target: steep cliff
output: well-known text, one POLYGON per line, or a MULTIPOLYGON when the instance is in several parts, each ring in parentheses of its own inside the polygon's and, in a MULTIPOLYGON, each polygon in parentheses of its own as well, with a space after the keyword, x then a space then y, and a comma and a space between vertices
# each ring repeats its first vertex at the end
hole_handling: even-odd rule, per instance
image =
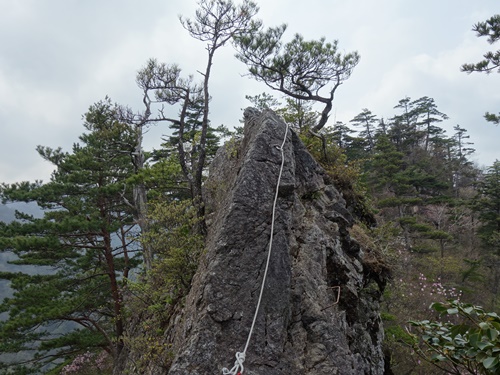
MULTIPOLYGON (((349 232, 354 220, 342 196, 329 177, 310 155, 296 134, 289 130, 284 147, 284 167, 278 195, 272 252, 262 301, 244 364, 244 375, 339 374, 384 374, 382 347, 383 331, 378 309, 383 282, 368 252, 352 239, 349 232)), ((285 124, 271 111, 261 112, 249 108, 245 112, 244 140, 221 147, 212 165, 206 187, 206 199, 209 229, 206 249, 184 305, 165 332, 165 340, 174 350, 170 370, 150 368, 150 374, 191 375, 222 374, 222 367, 233 367, 236 352, 241 352, 246 343, 256 306, 266 262, 271 228, 272 207, 281 161, 280 147, 285 133, 285 124)), ((133 364, 124 367, 133 373, 133 364)))

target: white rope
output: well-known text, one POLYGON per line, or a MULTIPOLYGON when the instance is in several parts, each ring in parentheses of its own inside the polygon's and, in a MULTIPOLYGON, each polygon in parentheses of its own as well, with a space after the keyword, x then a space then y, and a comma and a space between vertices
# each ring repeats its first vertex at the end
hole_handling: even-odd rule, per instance
POLYGON ((230 370, 226 368, 222 368, 223 375, 238 375, 243 373, 244 369, 243 363, 245 360, 246 353, 251 339, 257 318, 263 294, 271 257, 274 232, 275 215, 278 197, 279 187, 284 166, 284 146, 286 141, 289 125, 285 123, 286 127, 284 137, 281 146, 276 146, 281 152, 281 164, 277 181, 272 211, 271 229, 268 252, 266 264, 258 300, 252 323, 246 343, 243 352, 236 352, 236 360, 234 366, 230 370))

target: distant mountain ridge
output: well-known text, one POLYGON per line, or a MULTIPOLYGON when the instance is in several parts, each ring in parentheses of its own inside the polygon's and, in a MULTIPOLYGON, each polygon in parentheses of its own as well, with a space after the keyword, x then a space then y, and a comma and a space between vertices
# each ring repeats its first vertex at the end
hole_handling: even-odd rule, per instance
POLYGON ((0 222, 3 222, 8 223, 14 220, 15 218, 15 209, 13 209, 9 207, 6 205, 2 204, 1 206, 0 204, 0 222))
POLYGON ((15 211, 17 210, 29 214, 33 215, 36 217, 43 217, 43 212, 38 205, 34 202, 27 203, 21 202, 15 202, 17 203, 5 204, 0 204, 0 222, 8 223, 15 220, 15 211))
MULTIPOLYGON (((19 258, 11 251, 0 251, 0 272, 25 272, 32 275, 38 273, 46 273, 51 271, 48 267, 27 265, 17 265, 9 263, 19 258)), ((36 203, 16 203, 7 205, 5 204, 0 204, 0 222, 10 223, 15 220, 15 211, 18 210, 38 217, 42 215, 42 212, 36 203)), ((0 301, 11 296, 12 296, 12 290, 9 286, 10 282, 6 280, 0 280, 0 301)))

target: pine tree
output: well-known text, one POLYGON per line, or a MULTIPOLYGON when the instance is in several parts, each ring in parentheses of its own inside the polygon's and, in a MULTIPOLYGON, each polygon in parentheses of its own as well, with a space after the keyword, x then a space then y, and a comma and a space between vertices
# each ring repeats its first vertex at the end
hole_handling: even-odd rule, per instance
POLYGON ((483 179, 479 184, 478 189, 479 194, 476 198, 474 204, 474 209, 478 212, 481 225, 479 232, 485 246, 491 252, 500 256, 500 161, 496 160, 488 169, 483 179))
POLYGON ((263 31, 255 32, 255 30, 236 36, 237 58, 246 64, 250 75, 258 81, 262 81, 268 87, 294 99, 319 103, 324 106, 317 122, 309 131, 314 135, 326 125, 333 106, 334 95, 339 86, 350 77, 353 70, 359 61, 359 54, 355 52, 343 54, 339 52, 338 41, 328 42, 323 38, 316 40, 306 41, 301 35, 296 34, 291 41, 283 44, 281 40, 286 28, 286 24, 263 31))
POLYGON ((444 129, 437 126, 435 124, 447 119, 448 119, 448 116, 437 109, 434 99, 424 96, 412 102, 415 112, 419 118, 416 124, 418 128, 424 128, 420 131, 423 133, 423 146, 424 150, 429 151, 432 143, 439 140, 444 133, 444 129))
MULTIPOLYGON (((490 73, 496 70, 500 73, 500 50, 495 51, 490 51, 483 55, 484 59, 477 63, 462 65, 462 71, 469 73, 476 72, 481 72, 490 73)), ((496 14, 484 22, 479 22, 473 26, 473 31, 480 37, 486 36, 488 43, 493 44, 500 40, 500 15, 496 14)), ((497 125, 500 124, 500 112, 497 116, 496 114, 487 112, 484 116, 487 121, 497 125)))
POLYGON ((370 183, 378 200, 378 206, 386 210, 385 217, 398 223, 401 229, 406 250, 426 252, 439 250, 443 256, 446 242, 451 239, 450 234, 432 217, 431 213, 449 204, 452 193, 451 163, 446 159, 449 140, 444 137, 444 130, 436 125, 448 117, 439 111, 433 99, 428 97, 423 97, 413 101, 407 96, 394 107, 402 112, 393 117, 385 130, 377 133, 374 153, 369 165, 370 183))
POLYGON ((375 128, 378 121, 376 116, 369 110, 365 108, 357 115, 349 121, 355 126, 363 129, 359 132, 359 136, 365 138, 368 144, 368 152, 370 152, 374 149, 375 145, 375 128))
POLYGON ((315 126, 318 117, 318 113, 313 110, 311 103, 304 100, 295 98, 288 97, 285 98, 286 106, 278 109, 276 111, 288 124, 296 129, 300 132, 310 129, 315 126))
POLYGON ((41 219, 18 212, 16 222, 0 225, 0 250, 14 251, 20 259, 16 263, 49 266, 52 270, 49 274, 1 273, 1 277, 10 281, 15 294, 1 303, 0 312, 8 312, 8 318, 0 323, 0 352, 11 353, 27 350, 36 355, 28 366, 33 373, 45 363, 50 363, 53 359, 70 358, 87 351, 107 351, 114 359, 120 354, 125 323, 122 289, 129 275, 129 271, 140 263, 140 247, 137 242, 132 209, 123 199, 131 199, 132 190, 127 181, 135 172, 129 155, 118 150, 116 145, 130 144, 132 148, 135 141, 134 129, 116 120, 110 102, 104 101, 91 106, 84 125, 87 130, 73 147, 71 152, 39 146, 37 150, 41 157, 56 166, 49 183, 25 182, 1 186, 1 196, 4 201, 36 202, 45 212, 41 219), (64 334, 52 334, 54 327, 65 322, 72 325, 64 334))
POLYGON ((489 270, 489 281, 487 285, 492 294, 491 308, 498 309, 497 300, 500 284, 500 161, 496 160, 487 170, 482 181, 478 185, 478 193, 473 202, 473 209, 477 212, 481 224, 479 228, 478 233, 483 245, 484 253, 483 251, 486 266, 489 270))
POLYGON ((467 133, 466 129, 457 125, 453 128, 455 132, 450 142, 448 142, 448 148, 450 164, 452 172, 453 189, 455 190, 455 196, 460 197, 460 191, 465 188, 472 185, 476 181, 477 172, 472 162, 468 159, 476 150, 470 146, 474 144, 469 141, 470 137, 467 133))
POLYGON ((406 97, 400 100, 394 108, 399 109, 401 113, 392 117, 390 120, 390 126, 387 133, 392 143, 394 143, 398 149, 398 150, 407 154, 418 144, 418 141, 416 125, 416 116, 410 97, 406 97))
POLYGON ((333 125, 332 134, 332 141, 336 144, 342 149, 345 150, 346 154, 349 159, 355 159, 350 154, 351 149, 352 145, 356 142, 357 137, 351 135, 356 132, 350 128, 342 122, 338 121, 333 125))
POLYGON ((261 27, 261 21, 253 19, 259 9, 255 3, 249 0, 243 0, 241 4, 235 4, 230 0, 199 0, 197 9, 192 19, 180 17, 180 22, 192 37, 203 42, 207 53, 207 58, 205 68, 201 74, 203 78, 200 84, 193 83, 193 77, 181 78, 180 74, 181 70, 176 64, 161 64, 150 58, 145 68, 140 70, 137 76, 138 85, 143 91, 143 101, 146 107, 143 117, 147 118, 149 122, 167 121, 177 127, 178 139, 184 141, 184 133, 189 131, 186 127, 189 120, 190 112, 198 106, 201 111, 195 115, 200 124, 199 132, 196 142, 196 153, 185 149, 182 141, 177 142, 178 156, 182 172, 187 180, 200 220, 198 224, 200 234, 206 234, 202 185, 209 151, 209 117, 210 99, 209 86, 215 54, 218 50, 238 36, 247 33, 252 34, 261 27), (164 109, 164 104, 181 106, 178 118, 165 116, 164 109), (158 111, 158 116, 152 116, 152 106, 159 103, 163 106, 158 111), (189 159, 196 154, 196 160, 189 159))
MULTIPOLYGON (((161 161, 174 159, 179 160, 179 148, 181 143, 184 153, 185 167, 188 172, 187 174, 192 176, 196 174, 198 167, 202 126, 203 102, 199 96, 196 101, 191 101, 185 111, 183 124, 175 122, 170 125, 172 132, 170 136, 161 138, 164 142, 161 149, 155 151, 153 157, 153 161, 161 161)), ((209 123, 206 136, 206 143, 205 147, 206 151, 205 162, 208 166, 213 159, 220 144, 221 137, 226 135, 230 132, 222 125, 217 128, 213 128, 209 123)), ((188 184, 190 192, 189 196, 193 201, 195 198, 195 193, 189 179, 185 178, 184 183, 188 184)))
POLYGON ((281 103, 273 96, 264 92, 255 96, 246 95, 245 97, 252 105, 252 106, 261 111, 268 109, 277 110, 281 103))

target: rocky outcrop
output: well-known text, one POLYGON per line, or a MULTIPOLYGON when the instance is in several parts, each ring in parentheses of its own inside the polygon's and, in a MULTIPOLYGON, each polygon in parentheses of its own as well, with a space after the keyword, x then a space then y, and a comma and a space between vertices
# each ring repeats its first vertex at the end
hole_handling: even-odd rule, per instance
MULTIPOLYGON (((379 304, 382 282, 377 269, 368 261, 365 249, 352 239, 349 232, 354 220, 341 194, 335 187, 330 178, 311 156, 295 133, 289 131, 284 148, 285 163, 279 191, 271 259, 262 302, 245 361, 245 375, 281 375, 384 374, 384 361, 382 351, 383 331, 379 314, 379 304)), ((280 146, 285 132, 285 124, 271 111, 261 112, 249 108, 245 112, 245 129, 242 141, 229 143, 219 151, 211 167, 209 180, 205 183, 209 230, 206 249, 184 306, 166 332, 166 340, 176 349, 168 375, 195 375, 222 374, 222 367, 233 367, 235 353, 244 349, 256 306, 266 261, 270 235, 272 207, 281 159, 280 146)), ((165 370, 158 369, 150 373, 164 374, 165 370)))
MULTIPOLYGON (((285 145, 285 165, 280 186, 271 263, 261 307, 245 362, 246 374, 278 375, 301 374, 382 374, 384 367, 381 345, 382 329, 378 312, 378 289, 370 287, 360 246, 350 239, 348 229, 354 222, 342 197, 293 132, 289 132, 285 145)), ((220 374, 222 366, 232 367, 235 352, 243 350, 254 314, 267 255, 274 192, 281 160, 279 148, 285 131, 285 124, 270 111, 262 114, 252 108, 245 111, 245 133, 241 146, 229 145, 219 153, 211 168, 207 192, 207 207, 213 211, 207 250, 188 297, 174 345, 179 348, 169 374, 220 374)))

